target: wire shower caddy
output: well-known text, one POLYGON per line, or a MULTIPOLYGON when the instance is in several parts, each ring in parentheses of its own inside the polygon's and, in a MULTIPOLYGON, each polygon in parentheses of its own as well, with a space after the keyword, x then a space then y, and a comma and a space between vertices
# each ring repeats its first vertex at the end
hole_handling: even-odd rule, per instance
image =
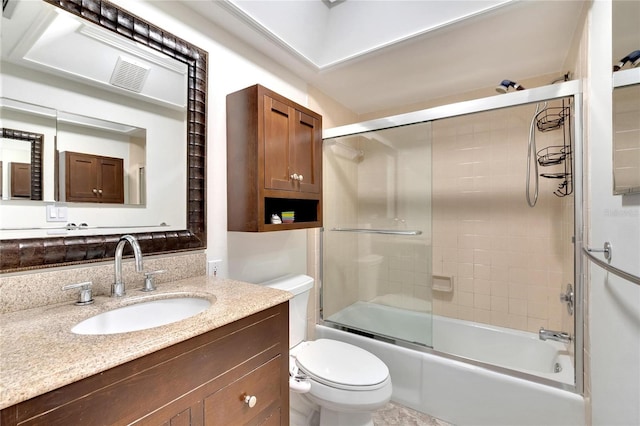
POLYGON ((571 136, 571 111, 570 106, 565 105, 565 99, 560 107, 549 107, 539 112, 536 118, 536 126, 538 131, 545 132, 561 129, 563 132, 563 141, 562 145, 554 145, 543 148, 537 151, 537 159, 539 166, 544 167, 562 165, 562 171, 558 172, 541 173, 540 176, 545 178, 562 180, 554 194, 559 197, 567 196, 573 193, 572 170, 573 161, 572 157, 571 136))

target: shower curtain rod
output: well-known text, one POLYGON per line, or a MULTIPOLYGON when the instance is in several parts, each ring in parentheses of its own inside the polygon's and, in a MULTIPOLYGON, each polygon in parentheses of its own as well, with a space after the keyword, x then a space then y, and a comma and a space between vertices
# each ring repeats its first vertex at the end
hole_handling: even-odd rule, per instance
POLYGON ((582 249, 587 258, 599 266, 607 271, 612 273, 617 276, 640 286, 640 277, 636 276, 632 274, 617 268, 599 259, 590 253, 587 249, 583 247, 582 249))

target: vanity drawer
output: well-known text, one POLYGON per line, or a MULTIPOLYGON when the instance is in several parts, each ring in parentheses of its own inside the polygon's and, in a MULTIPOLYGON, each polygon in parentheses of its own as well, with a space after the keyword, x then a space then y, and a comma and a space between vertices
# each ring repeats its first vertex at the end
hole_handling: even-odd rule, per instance
POLYGON ((240 378, 207 397, 204 402, 204 416, 206 425, 253 424, 280 424, 280 413, 281 401, 280 396, 282 391, 280 378, 282 361, 279 355, 240 378), (252 408, 246 398, 255 398, 255 404, 252 408))

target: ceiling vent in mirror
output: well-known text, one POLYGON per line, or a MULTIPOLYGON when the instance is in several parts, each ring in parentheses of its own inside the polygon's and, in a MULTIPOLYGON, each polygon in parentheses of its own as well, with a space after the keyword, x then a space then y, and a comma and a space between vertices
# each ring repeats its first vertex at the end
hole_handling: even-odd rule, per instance
POLYGON ((150 67, 125 57, 119 56, 110 81, 112 85, 136 92, 141 92, 150 71, 150 67))

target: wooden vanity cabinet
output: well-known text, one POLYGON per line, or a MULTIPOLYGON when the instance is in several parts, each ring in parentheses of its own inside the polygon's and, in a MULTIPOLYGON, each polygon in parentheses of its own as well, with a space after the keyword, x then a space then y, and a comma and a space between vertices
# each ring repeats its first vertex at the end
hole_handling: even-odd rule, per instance
POLYGON ((75 202, 114 203, 124 203, 124 172, 123 159, 66 151, 64 155, 64 201, 75 202))
POLYGON ((318 227, 322 227, 322 116, 260 85, 255 85, 227 95, 227 177, 228 231, 250 231, 255 232, 318 227), (282 217, 282 211, 293 211, 295 215, 294 223, 271 224, 272 213, 282 217))
POLYGON ((7 426, 18 425, 121 425, 127 424, 180 426, 185 425, 289 425, 288 350, 288 302, 279 305, 114 368, 5 409, 0 414, 0 423, 7 426), (252 408, 244 399, 255 397, 255 404, 252 408))

